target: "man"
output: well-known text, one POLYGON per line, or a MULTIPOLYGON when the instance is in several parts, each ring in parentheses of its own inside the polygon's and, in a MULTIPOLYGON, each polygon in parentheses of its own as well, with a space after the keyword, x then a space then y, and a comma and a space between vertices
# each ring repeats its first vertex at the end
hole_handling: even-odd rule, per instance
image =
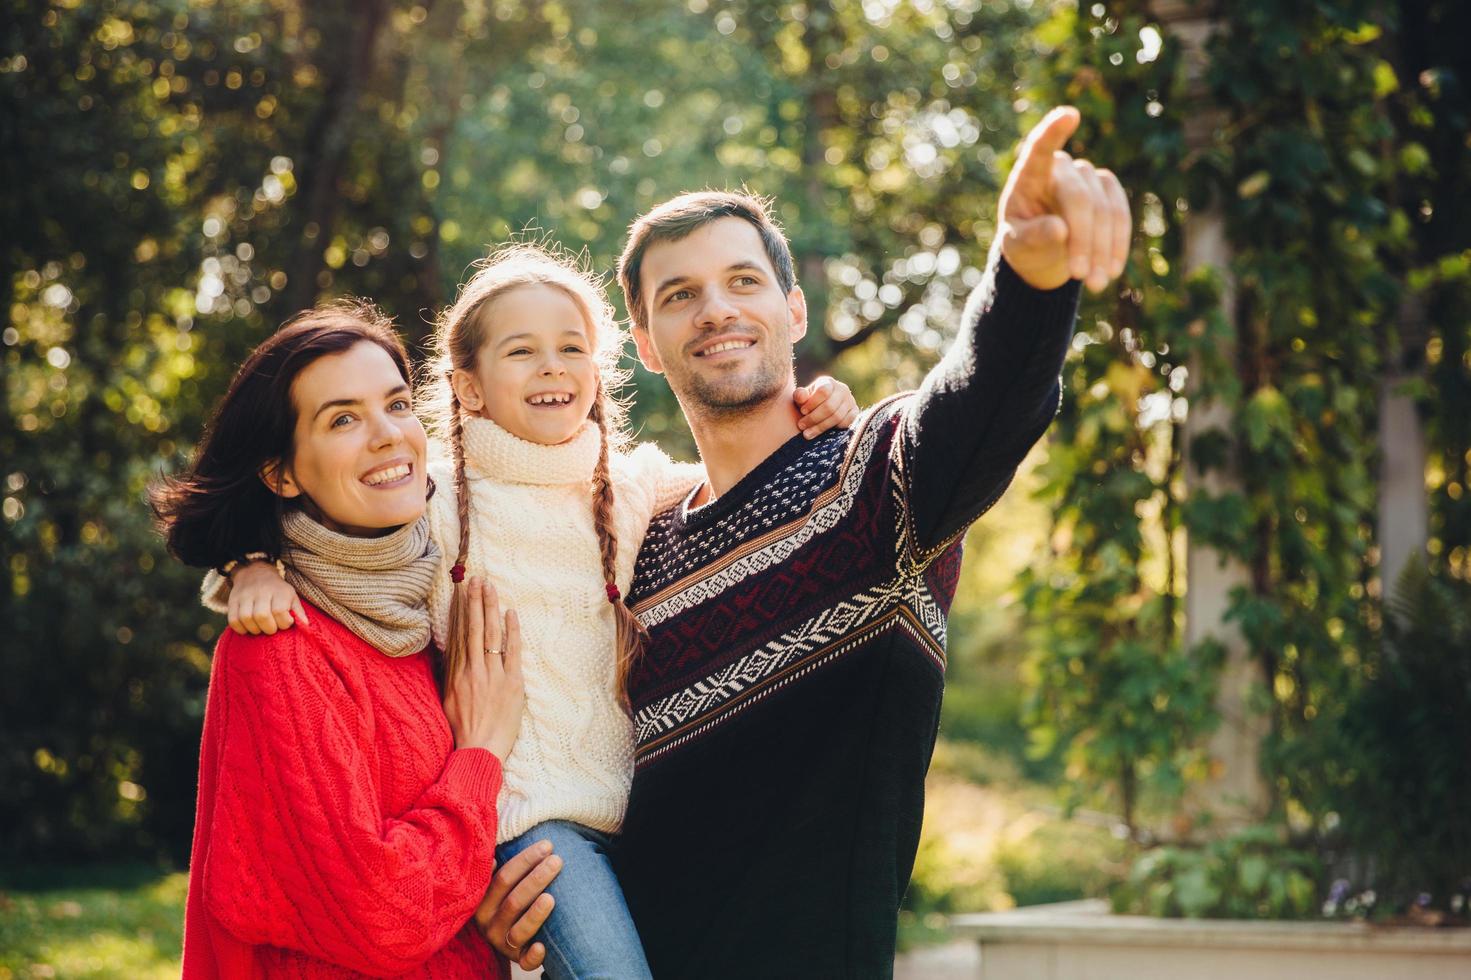
MULTIPOLYGON (((759 201, 739 194, 705 193, 677 197, 634 222, 619 269, 641 361, 668 378, 695 436, 708 478, 683 503, 656 518, 639 556, 629 602, 650 633, 647 651, 629 679, 637 735, 636 776, 618 851, 619 875, 657 978, 887 976, 892 972, 898 907, 911 872, 921 827, 924 779, 937 731, 945 662, 945 621, 955 588, 963 531, 1001 496, 1022 459, 1055 416, 1081 281, 1099 291, 1124 268, 1131 228, 1128 203, 1116 177, 1062 152, 1079 116, 1066 106, 1051 113, 1029 134, 1001 197, 998 236, 987 277, 968 303, 959 337, 919 390, 875 405, 854 428, 804 440, 793 406, 792 345, 807 329, 806 308, 785 240, 759 201)), ((503 903, 487 902, 487 936, 510 954, 502 923, 515 923, 535 893, 529 881, 503 903)), ((508 873, 492 895, 498 900, 513 884, 508 873)), ((511 929, 514 944, 530 916, 511 929)))

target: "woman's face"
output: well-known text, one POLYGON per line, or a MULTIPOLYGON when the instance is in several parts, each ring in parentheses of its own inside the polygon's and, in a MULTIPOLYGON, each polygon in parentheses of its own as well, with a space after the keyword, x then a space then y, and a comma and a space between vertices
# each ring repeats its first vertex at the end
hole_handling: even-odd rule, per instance
MULTIPOLYGON (((301 371, 290 389, 296 416, 293 454, 277 492, 286 497, 306 496, 313 506, 312 514, 333 530, 357 536, 378 536, 420 518, 426 507, 426 434, 412 407, 411 392, 390 355, 375 343, 363 341, 342 352, 321 357, 301 371)), ((271 473, 265 479, 272 486, 271 473)))

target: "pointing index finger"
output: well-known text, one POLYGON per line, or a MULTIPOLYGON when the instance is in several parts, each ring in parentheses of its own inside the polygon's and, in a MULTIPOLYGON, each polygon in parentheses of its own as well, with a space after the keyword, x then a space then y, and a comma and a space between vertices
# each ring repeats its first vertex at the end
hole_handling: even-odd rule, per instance
POLYGON ((1029 133, 1022 147, 1017 166, 1024 176, 1046 180, 1050 177, 1054 154, 1062 150, 1079 125, 1081 113, 1073 106, 1060 106, 1051 110, 1029 133))

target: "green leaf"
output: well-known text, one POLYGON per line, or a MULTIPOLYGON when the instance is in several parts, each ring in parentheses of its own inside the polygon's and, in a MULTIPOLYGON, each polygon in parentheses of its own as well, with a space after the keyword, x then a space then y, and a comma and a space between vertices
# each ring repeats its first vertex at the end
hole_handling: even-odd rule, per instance
POLYGON ((1288 899, 1291 904, 1290 912, 1297 915, 1305 914, 1313 907, 1315 895, 1315 887, 1313 881, 1305 875, 1297 871, 1293 871, 1288 873, 1286 886, 1288 899))
POLYGON ((1375 97, 1381 99, 1396 91, 1399 87, 1399 82, 1392 66, 1387 61, 1379 60, 1373 68, 1373 77, 1375 97))
POLYGON ((1075 12, 1067 8, 1059 8, 1059 12, 1037 26, 1034 32, 1034 36, 1040 45, 1049 48, 1056 48, 1068 43, 1072 36, 1076 20, 1075 12))
POLYGON ((1238 866, 1238 875, 1242 888, 1250 894, 1255 895, 1262 889, 1270 868, 1269 864, 1266 858, 1260 855, 1249 855, 1241 860, 1238 866))
POLYGON ((1250 199, 1262 193, 1271 183, 1272 177, 1268 171, 1260 170, 1241 181, 1237 189, 1239 196, 1244 199, 1250 199))
POLYGON ((1179 875, 1175 880, 1175 899, 1183 915, 1192 918, 1204 917, 1211 912, 1221 896, 1221 890, 1210 878, 1207 867, 1195 867, 1179 875))
POLYGON ((1254 452, 1260 452, 1267 448, 1274 436, 1289 434, 1291 424, 1290 407, 1280 391, 1275 386, 1265 385, 1253 393, 1243 410, 1242 421, 1246 432, 1248 445, 1254 452))
POLYGON ((1185 525, 1190 532, 1199 536, 1201 540, 1223 551, 1236 554, 1243 548, 1251 521, 1251 512, 1245 497, 1238 493, 1229 493, 1214 497, 1199 491, 1187 501, 1182 510, 1185 525))
POLYGON ((1423 144, 1416 142, 1410 142, 1402 146, 1399 153, 1399 162, 1405 173, 1409 175, 1418 175, 1424 172, 1430 165, 1430 156, 1423 144))
POLYGON ((1372 177, 1376 175, 1379 169, 1377 161, 1364 149, 1355 147, 1348 154, 1348 160, 1355 170, 1367 177, 1372 177))

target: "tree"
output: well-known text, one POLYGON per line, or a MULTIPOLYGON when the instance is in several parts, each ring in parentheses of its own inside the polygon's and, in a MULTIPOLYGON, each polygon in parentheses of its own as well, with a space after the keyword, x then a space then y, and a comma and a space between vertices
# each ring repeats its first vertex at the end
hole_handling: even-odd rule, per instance
MULTIPOLYGON (((5 140, 0 282, 10 320, 4 334, 4 536, 6 649, 20 651, 0 706, 0 776, 10 790, 0 809, 0 847, 14 856, 187 852, 208 646, 219 626, 194 599, 197 575, 166 558, 143 501, 145 486, 162 468, 176 468, 237 362, 272 326, 302 222, 294 207, 297 160, 312 159, 322 98, 322 27, 348 8, 260 2, 216 6, 135 2, 83 5, 11 2, 5 8, 0 128, 5 140)), ((419 260, 412 247, 388 252, 390 232, 409 242, 413 215, 396 206, 422 185, 398 118, 354 134, 377 151, 338 185, 342 214, 321 258, 334 274, 317 287, 368 293, 393 310, 414 309, 421 279, 397 272, 419 260)), ((407 11, 395 30, 410 31, 416 23, 407 11)))
MULTIPOLYGON (((148 480, 181 464, 235 364, 284 318, 325 296, 372 296, 415 342, 485 246, 537 226, 611 270, 630 218, 686 187, 746 185, 777 198, 823 326, 801 352, 804 376, 845 358, 841 371, 868 398, 915 382, 943 345, 964 291, 980 277, 1004 147, 1016 139, 1011 104, 1030 52, 1021 40, 1038 15, 1022 3, 996 13, 975 2, 880 7, 847 0, 613 5, 584 2, 348 2, 123 0, 84 5, 14 0, 5 5, 0 81, 1 174, 10 190, 1 200, 0 282, 10 316, 4 338, 3 509, 7 645, 26 652, 0 704, 0 776, 10 790, 0 812, 6 854, 185 853, 208 652, 220 624, 196 604, 197 575, 165 556, 142 501, 148 480)), ((643 377, 636 416, 645 434, 691 452, 667 387, 643 377)))

